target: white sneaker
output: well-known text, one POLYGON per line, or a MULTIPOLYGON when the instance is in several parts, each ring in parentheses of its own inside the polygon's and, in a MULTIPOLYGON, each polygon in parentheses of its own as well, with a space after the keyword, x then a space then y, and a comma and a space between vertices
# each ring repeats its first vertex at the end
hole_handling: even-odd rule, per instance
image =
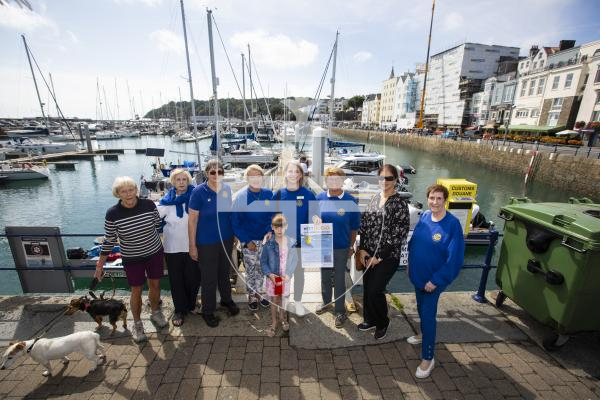
POLYGON ((136 321, 134 322, 134 326, 132 332, 132 334, 134 342, 138 343, 143 342, 148 340, 148 339, 145 333, 142 321, 140 320, 141 321, 136 321))
POLYGON ((301 302, 295 302, 294 304, 294 308, 295 314, 301 317, 302 316, 306 315, 307 312, 305 308, 301 302))
POLYGON ((415 336, 411 336, 406 339, 406 340, 409 344, 414 345, 421 344, 422 342, 422 338, 416 335, 415 336))
POLYGON ((435 364, 435 360, 433 358, 428 368, 429 369, 423 370, 418 366, 416 371, 415 376, 420 379, 424 379, 429 377, 433 369, 435 364))
POLYGON ((158 328, 162 328, 168 325, 168 322, 164 316, 161 310, 153 311, 150 319, 158 328))

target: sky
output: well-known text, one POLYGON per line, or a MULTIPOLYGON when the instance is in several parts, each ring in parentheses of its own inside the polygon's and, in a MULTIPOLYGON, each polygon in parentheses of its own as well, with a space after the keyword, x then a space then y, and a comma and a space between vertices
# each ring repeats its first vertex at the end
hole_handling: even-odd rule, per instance
MULTIPOLYGON (((361 95, 380 92, 382 83, 388 77, 393 66, 396 73, 414 70, 415 64, 425 62, 431 5, 429 0, 184 0, 195 99, 208 99, 212 94, 206 8, 212 9, 215 23, 213 27, 216 73, 219 79, 218 96, 241 98, 241 53, 251 46, 255 89, 259 97, 315 96, 334 43, 336 31, 340 32, 336 74, 335 97, 361 95)), ((3 0, 0 10, 0 117, 35 117, 41 115, 21 35, 25 35, 30 48, 47 82, 51 73, 58 104, 66 117, 98 118, 99 96, 103 103, 103 113, 119 119, 126 119, 171 100, 190 98, 179 0, 29 0, 33 11, 20 7, 15 0, 3 0)), ((532 45, 553 46, 561 39, 575 39, 579 45, 600 39, 600 0, 436 0, 431 55, 466 41, 520 47, 523 56, 532 45)), ((41 75, 36 71, 42 99, 53 117, 57 114, 41 75)), ((320 98, 325 98, 330 92, 328 75, 320 98)))

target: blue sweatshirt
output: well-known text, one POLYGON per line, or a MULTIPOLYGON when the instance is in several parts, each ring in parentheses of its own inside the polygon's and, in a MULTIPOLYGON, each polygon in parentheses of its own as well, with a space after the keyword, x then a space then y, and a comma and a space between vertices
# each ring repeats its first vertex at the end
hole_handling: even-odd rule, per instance
POLYGON ((272 214, 271 207, 271 201, 274 194, 268 189, 260 189, 260 192, 253 192, 247 188, 239 192, 233 203, 232 210, 232 224, 234 235, 243 243, 247 243, 252 240, 262 240, 265 234, 271 230, 271 218, 272 214))
POLYGON ((448 211, 442 221, 434 222, 431 218, 431 211, 428 210, 422 214, 419 221, 415 227, 408 249, 409 253, 409 274, 411 282, 419 289, 424 288, 425 284, 430 281, 442 290, 448 286, 458 275, 463 264, 465 247, 462 227, 458 219, 448 211))
POLYGON ((336 196, 329 197, 327 191, 323 191, 317 195, 318 205, 318 211, 317 215, 321 218, 323 223, 333 223, 333 245, 334 249, 346 249, 350 247, 350 239, 351 231, 357 231, 360 227, 360 211, 356 199, 347 192, 343 192, 341 198, 336 196))
POLYGON ((224 184, 221 188, 218 194, 211 189, 206 182, 193 189, 189 204, 189 208, 199 212, 199 215, 196 232, 196 244, 203 245, 218 243, 233 237, 233 231, 231 225, 231 189, 228 185, 224 184))
POLYGON ((283 213, 288 221, 290 227, 287 231, 288 235, 297 235, 293 238, 297 241, 298 245, 301 237, 300 232, 300 225, 302 224, 313 223, 309 219, 309 203, 315 201, 315 195, 308 189, 302 186, 297 191, 291 191, 285 188, 278 190, 273 197, 274 202, 281 201, 278 206, 278 211, 283 213), (297 226, 294 233, 293 226, 297 226))

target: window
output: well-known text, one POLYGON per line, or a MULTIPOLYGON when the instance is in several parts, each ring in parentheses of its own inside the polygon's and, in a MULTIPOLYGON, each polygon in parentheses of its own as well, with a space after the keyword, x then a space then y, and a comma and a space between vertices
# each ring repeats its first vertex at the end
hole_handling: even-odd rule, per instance
POLYGON ((600 92, 597 92, 595 104, 600 104, 600 92))
POLYGON ((526 68, 530 68, 529 67, 530 62, 528 60, 526 63, 526 68))
POLYGON ((495 120, 497 115, 497 114, 496 112, 492 112, 491 117, 491 119, 495 120))
POLYGON ((563 87, 567 88, 570 88, 572 84, 573 78, 573 73, 570 73, 566 75, 565 86, 563 87))
POLYGON ((540 68, 543 68, 544 64, 544 60, 540 60, 540 66, 539 64, 540 68))
POLYGON ((525 94, 526 93, 527 81, 523 81, 521 88, 520 97, 523 97, 525 94))
POLYGON ((545 81, 546 78, 540 78, 538 83, 538 87, 537 94, 538 95, 542 94, 544 89, 545 81))
POLYGON ((563 98, 554 98, 552 102, 551 110, 560 110, 563 104, 563 98))
POLYGON ((552 89, 553 90, 559 89, 558 88, 559 86, 560 76, 555 76, 553 80, 552 89))
POLYGON ((560 113, 561 112, 551 112, 548 114, 547 125, 550 126, 555 126, 557 125, 560 113))
POLYGON ((584 78, 583 84, 584 86, 586 85, 589 78, 589 74, 586 74, 584 78))
POLYGON ((485 59, 471 59, 471 62, 485 62, 485 59))
POLYGON ((597 70, 596 73, 594 81, 594 83, 600 83, 600 65, 599 65, 597 70))
POLYGON ((533 63, 533 69, 536 69, 537 67, 537 61, 533 63))
POLYGON ((518 110, 516 116, 518 118, 524 118, 528 116, 528 110, 518 110))
POLYGON ((469 70, 469 73, 477 74, 479 73, 483 73, 483 71, 479 70, 469 70))
POLYGON ((528 95, 531 96, 533 95, 535 91, 536 82, 535 78, 533 81, 532 79, 530 83, 528 95))
POLYGON ((531 112, 530 117, 534 118, 538 117, 540 113, 539 110, 540 109, 535 109, 531 110, 531 112))
POLYGON ((505 88, 503 102, 512 102, 513 99, 516 86, 517 85, 512 85, 505 88))
POLYGON ((594 111, 592 115, 592 121, 596 122, 600 122, 600 111, 594 111))

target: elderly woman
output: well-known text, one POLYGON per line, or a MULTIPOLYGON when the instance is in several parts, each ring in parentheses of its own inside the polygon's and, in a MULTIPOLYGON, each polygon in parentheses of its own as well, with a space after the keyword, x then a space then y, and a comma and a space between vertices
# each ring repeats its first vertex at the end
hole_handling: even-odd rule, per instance
POLYGON ((160 218, 155 204, 150 200, 138 198, 138 188, 134 180, 129 177, 117 177, 113 183, 112 192, 119 200, 117 204, 108 209, 105 219, 105 239, 102 246, 101 254, 96 264, 95 277, 101 281, 103 274, 103 268, 108 256, 115 245, 120 244, 122 260, 128 283, 131 288, 130 306, 134 321, 133 339, 138 343, 147 340, 141 319, 142 299, 142 291, 147 279, 149 290, 150 305, 152 310, 151 321, 160 328, 168 324, 159 308, 160 284, 160 279, 163 275, 163 248, 158 232, 160 224, 160 218))
POLYGON ((379 185, 382 192, 373 196, 361 218, 359 251, 357 256, 361 263, 368 267, 363 276, 363 322, 357 326, 359 330, 364 331, 375 329, 374 338, 378 340, 385 337, 390 323, 385 295, 386 287, 399 266, 402 245, 407 237, 410 225, 408 206, 396 190, 399 179, 398 169, 392 164, 386 164, 379 169, 379 185))
MULTIPOLYGON (((283 179, 284 179, 285 187, 278 190, 273 196, 273 200, 279 202, 278 208, 285 216, 292 229, 287 233, 295 240, 295 247, 298 254, 298 265, 301 265, 300 241, 301 237, 300 233, 301 225, 309 223, 309 204, 315 200, 315 196, 310 190, 303 186, 304 182, 304 175, 303 168, 298 161, 292 160, 285 165, 283 179)), ((301 302, 304 286, 304 272, 302 268, 295 268, 293 290, 294 306, 293 311, 297 314, 302 316, 307 312, 301 302)))
POLYGON ((189 205, 188 234, 189 242, 189 255, 193 260, 198 262, 201 276, 201 286, 202 312, 204 320, 209 327, 218 327, 219 319, 215 316, 216 306, 216 291, 218 286, 220 297, 220 304, 228 309, 231 316, 239 314, 239 309, 232 298, 231 289, 229 278, 230 261, 233 245, 233 231, 231 221, 232 192, 230 187, 222 182, 224 171, 222 163, 217 160, 211 160, 206 164, 205 171, 208 181, 196 187, 192 193, 189 205))
POLYGON ((347 318, 345 307, 345 294, 346 290, 345 279, 347 260, 354 252, 353 247, 360 224, 360 214, 357 201, 354 197, 342 189, 345 174, 342 169, 335 167, 330 167, 325 170, 325 182, 328 190, 320 193, 316 197, 318 204, 318 217, 314 217, 314 222, 333 223, 333 269, 327 268, 321 268, 322 305, 316 310, 317 314, 323 314, 332 302, 332 273, 334 278, 335 294, 335 328, 342 328, 347 318))
POLYGON ((422 336, 411 336, 406 340, 411 344, 417 344, 422 343, 421 362, 416 371, 416 378, 427 378, 435 366, 434 355, 437 306, 440 295, 446 288, 458 275, 462 266, 464 257, 464 240, 463 231, 458 219, 445 210, 445 204, 448 197, 448 191, 443 185, 432 185, 427 190, 427 198, 429 210, 423 213, 415 228, 409 244, 409 277, 415 288, 416 298, 422 336))
POLYGON ((173 186, 160 201, 157 207, 160 217, 164 220, 163 233, 163 243, 174 307, 172 322, 174 326, 181 326, 187 313, 196 311, 196 302, 200 283, 198 265, 189 257, 188 222, 188 210, 191 194, 194 188, 191 175, 186 169, 174 169, 170 175, 170 181, 173 186))
POLYGON ((265 298, 261 298, 264 278, 260 264, 260 258, 262 250, 262 243, 265 236, 271 229, 271 219, 270 202, 274 196, 270 189, 262 188, 264 172, 260 166, 254 164, 247 167, 244 175, 248 184, 247 188, 241 190, 237 195, 232 208, 232 224, 234 235, 239 240, 242 250, 248 296, 248 308, 252 311, 257 311, 259 303, 264 307, 269 307, 269 301, 265 298))

